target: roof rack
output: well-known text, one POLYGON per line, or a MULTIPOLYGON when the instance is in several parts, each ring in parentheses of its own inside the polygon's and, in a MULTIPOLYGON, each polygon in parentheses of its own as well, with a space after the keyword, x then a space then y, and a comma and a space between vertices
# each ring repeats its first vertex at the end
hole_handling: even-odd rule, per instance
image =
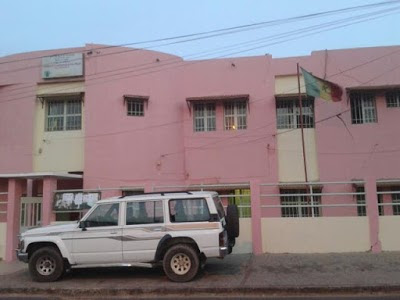
POLYGON ((167 194, 177 194, 182 193, 190 195, 192 195, 192 192, 188 191, 169 191, 165 192, 152 192, 140 194, 134 195, 128 195, 120 196, 119 199, 124 198, 130 196, 134 196, 151 195, 159 195, 163 196, 167 194))

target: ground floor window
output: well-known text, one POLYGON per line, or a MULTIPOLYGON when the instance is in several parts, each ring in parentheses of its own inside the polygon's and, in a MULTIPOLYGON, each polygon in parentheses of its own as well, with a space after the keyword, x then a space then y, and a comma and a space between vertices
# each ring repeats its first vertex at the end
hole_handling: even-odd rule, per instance
MULTIPOLYGON (((313 214, 315 218, 321 216, 321 206, 314 207, 314 205, 321 205, 321 196, 311 196, 307 191, 307 189, 280 189, 281 198, 280 196, 281 206, 281 217, 312 217, 313 214), (312 205, 308 206, 304 207, 304 205, 312 205)), ((320 190, 314 190, 313 193, 320 193, 320 190)))
POLYGON ((357 215, 360 216, 365 216, 367 215, 366 211, 366 207, 365 192, 364 187, 357 187, 356 190, 357 193, 364 193, 356 195, 357 209, 357 215))

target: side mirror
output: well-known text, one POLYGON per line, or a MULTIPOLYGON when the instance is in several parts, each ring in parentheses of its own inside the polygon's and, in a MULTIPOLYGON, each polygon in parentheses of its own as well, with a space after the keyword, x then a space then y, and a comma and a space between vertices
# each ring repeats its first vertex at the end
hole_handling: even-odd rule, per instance
POLYGON ((83 229, 82 230, 82 231, 86 231, 87 229, 86 230, 87 225, 86 221, 80 221, 79 224, 79 228, 83 229))

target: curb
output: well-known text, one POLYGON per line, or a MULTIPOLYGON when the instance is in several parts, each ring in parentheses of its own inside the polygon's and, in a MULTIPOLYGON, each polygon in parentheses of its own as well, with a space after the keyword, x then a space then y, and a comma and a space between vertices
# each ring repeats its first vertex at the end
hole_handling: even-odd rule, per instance
POLYGON ((400 285, 394 286, 376 286, 332 287, 281 287, 277 288, 263 287, 237 287, 229 288, 225 287, 195 288, 147 288, 125 289, 78 289, 74 290, 70 289, 50 288, 0 288, 0 295, 12 294, 37 295, 77 296, 93 297, 98 296, 167 296, 175 295, 186 296, 195 294, 203 296, 210 295, 256 295, 289 295, 334 294, 371 294, 394 293, 400 293, 400 285))

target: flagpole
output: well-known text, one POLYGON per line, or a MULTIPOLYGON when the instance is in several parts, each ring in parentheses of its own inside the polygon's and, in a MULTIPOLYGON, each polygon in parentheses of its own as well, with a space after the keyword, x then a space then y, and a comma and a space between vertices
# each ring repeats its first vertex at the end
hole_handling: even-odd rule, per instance
POLYGON ((302 99, 300 81, 300 76, 299 63, 297 63, 297 69, 298 89, 298 94, 300 113, 300 126, 301 130, 302 146, 303 157, 304 167, 305 178, 305 182, 308 183, 307 163, 306 160, 305 144, 304 137, 304 132, 302 106, 302 99))

